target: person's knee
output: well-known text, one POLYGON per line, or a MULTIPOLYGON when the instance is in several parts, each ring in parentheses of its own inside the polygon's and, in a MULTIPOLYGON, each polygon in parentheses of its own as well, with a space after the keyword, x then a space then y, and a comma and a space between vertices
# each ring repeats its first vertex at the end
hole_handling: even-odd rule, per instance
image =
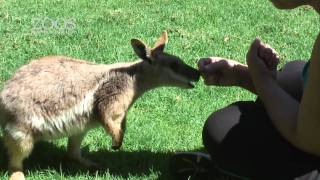
POLYGON ((207 119, 204 125, 203 130, 203 136, 211 139, 217 143, 219 143, 218 139, 216 137, 216 127, 217 127, 219 122, 221 122, 221 118, 220 120, 219 117, 221 112, 217 111, 215 112, 213 112, 207 119))
POLYGON ((302 60, 293 60, 287 63, 283 66, 283 70, 287 71, 286 70, 292 71, 293 70, 298 70, 304 67, 304 66, 306 62, 302 60))
POLYGON ((203 128, 203 142, 206 148, 209 149, 215 148, 217 146, 221 143, 226 135, 234 125, 238 123, 240 118, 240 114, 241 114, 237 106, 233 105, 232 105, 217 111, 211 114, 206 121, 203 128))
POLYGON ((213 127, 216 125, 214 125, 216 122, 215 116, 215 112, 211 114, 206 121, 203 128, 202 135, 203 144, 206 149, 211 155, 214 154, 215 154, 215 150, 217 149, 219 143, 212 132, 213 132, 213 127))
POLYGON ((277 76, 277 80, 280 86, 288 93, 292 96, 297 99, 300 99, 302 94, 302 73, 305 63, 304 61, 298 60, 294 60, 296 61, 291 61, 284 65, 281 71, 279 71, 277 76))

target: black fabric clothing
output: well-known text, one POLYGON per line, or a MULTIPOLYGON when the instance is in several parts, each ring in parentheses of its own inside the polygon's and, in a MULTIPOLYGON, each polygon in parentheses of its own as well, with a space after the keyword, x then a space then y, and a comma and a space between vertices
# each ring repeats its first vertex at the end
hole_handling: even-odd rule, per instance
POLYGON ((295 178, 320 168, 320 157, 315 156, 304 152, 296 148, 283 138, 273 125, 262 103, 258 100, 256 101, 243 101, 234 103, 239 109, 241 113, 240 120, 237 124, 230 129, 220 144, 217 144, 210 135, 210 127, 205 127, 211 124, 206 122, 203 132, 203 141, 204 145, 215 162, 219 167, 230 172, 256 180, 292 180, 295 178))

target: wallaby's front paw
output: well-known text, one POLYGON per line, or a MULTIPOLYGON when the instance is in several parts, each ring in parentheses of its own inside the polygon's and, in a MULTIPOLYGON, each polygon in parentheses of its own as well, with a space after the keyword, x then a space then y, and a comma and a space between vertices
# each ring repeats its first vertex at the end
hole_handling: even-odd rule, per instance
POLYGON ((111 149, 112 148, 114 150, 119 150, 121 147, 121 145, 112 145, 111 149))
POLYGON ((16 172, 12 173, 9 179, 10 180, 25 180, 25 178, 23 172, 17 171, 19 172, 16 172))
POLYGON ((123 140, 123 138, 117 139, 119 138, 113 138, 112 143, 112 147, 110 147, 114 150, 119 150, 121 148, 123 140))

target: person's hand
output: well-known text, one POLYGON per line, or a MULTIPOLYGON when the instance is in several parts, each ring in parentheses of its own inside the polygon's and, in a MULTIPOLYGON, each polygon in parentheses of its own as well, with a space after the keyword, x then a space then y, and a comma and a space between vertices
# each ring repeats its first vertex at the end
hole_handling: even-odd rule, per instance
POLYGON ((269 77, 274 78, 276 77, 277 67, 278 63, 279 65, 279 58, 275 50, 268 45, 263 43, 262 43, 260 39, 255 39, 257 40, 254 40, 247 54, 247 61, 248 67, 252 77, 254 78, 269 77))
POLYGON ((247 67, 246 66, 242 64, 232 60, 228 60, 220 57, 211 57, 207 58, 203 58, 198 61, 198 67, 201 74, 204 79, 204 83, 207 85, 229 86, 239 85, 240 81, 240 77, 239 76, 241 72, 246 71, 247 71, 247 67))
POLYGON ((320 175, 318 171, 316 170, 313 171, 307 174, 300 177, 295 178, 294 180, 318 180, 320 179, 320 175))

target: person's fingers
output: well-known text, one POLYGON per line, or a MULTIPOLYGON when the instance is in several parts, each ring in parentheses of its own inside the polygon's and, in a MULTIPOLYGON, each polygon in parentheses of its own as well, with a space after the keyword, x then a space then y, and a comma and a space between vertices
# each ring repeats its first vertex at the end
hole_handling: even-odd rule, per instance
POLYGON ((269 68, 272 70, 276 70, 278 65, 280 61, 279 62, 279 57, 277 55, 273 55, 270 62, 268 63, 270 63, 269 68))
POLYGON ((273 50, 271 48, 267 48, 265 51, 265 59, 267 60, 271 60, 267 62, 269 62, 269 65, 273 64, 271 63, 273 59, 272 58, 273 54, 273 50))
POLYGON ((255 58, 259 57, 258 56, 259 49, 261 45, 261 40, 258 38, 256 38, 252 43, 247 54, 247 60, 255 58))
POLYGON ((210 74, 214 75, 217 71, 221 71, 222 69, 227 68, 228 64, 229 63, 225 60, 221 60, 212 62, 211 63, 204 66, 200 69, 200 73, 201 72, 206 75, 210 75, 210 74))
POLYGON ((264 57, 262 58, 264 62, 270 70, 271 69, 272 69, 274 64, 273 53, 272 49, 268 48, 264 50, 264 57))
POLYGON ((204 83, 207 85, 213 85, 217 83, 219 77, 217 77, 216 72, 220 67, 219 62, 216 58, 208 57, 210 58, 201 58, 198 62, 198 68, 204 80, 204 83))
POLYGON ((263 60, 267 67, 271 70, 275 70, 277 66, 279 63, 279 58, 276 51, 269 45, 267 44, 261 43, 261 45, 259 49, 258 56, 263 60))
POLYGON ((203 58, 199 59, 198 63, 198 67, 199 69, 203 69, 205 66, 219 61, 223 59, 224 58, 218 57, 206 57, 208 58, 203 58))
POLYGON ((277 50, 272 49, 273 53, 272 51, 273 57, 272 55, 273 62, 272 66, 276 68, 279 63, 280 63, 280 59, 277 52, 275 51, 277 50))
POLYGON ((206 85, 210 85, 214 84, 215 80, 214 76, 209 76, 203 75, 204 82, 206 85))
POLYGON ((211 58, 201 58, 200 60, 199 58, 197 65, 198 63, 198 68, 200 69, 204 67, 206 65, 210 63, 211 63, 211 58))
POLYGON ((210 76, 209 76, 205 78, 204 79, 204 83, 207 85, 214 85, 218 86, 222 84, 219 83, 221 83, 221 79, 222 77, 218 74, 210 76))
POLYGON ((278 65, 280 61, 280 59, 277 53, 273 53, 272 58, 274 61, 273 61, 275 65, 278 65))
POLYGON ((261 41, 258 53, 258 56, 263 59, 271 58, 270 57, 270 56, 272 53, 272 48, 267 44, 265 44, 262 42, 261 41))
POLYGON ((259 54, 257 55, 261 58, 265 58, 265 57, 267 53, 266 54, 266 49, 267 49, 265 44, 262 42, 261 41, 260 46, 257 53, 259 54))

